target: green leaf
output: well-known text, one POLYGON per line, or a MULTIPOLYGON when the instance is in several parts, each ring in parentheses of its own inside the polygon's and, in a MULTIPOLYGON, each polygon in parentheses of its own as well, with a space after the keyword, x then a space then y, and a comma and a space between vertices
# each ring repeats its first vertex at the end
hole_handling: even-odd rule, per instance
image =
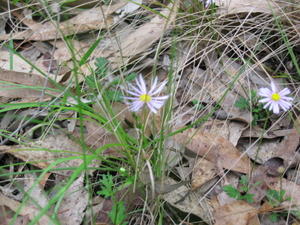
POLYGON ((105 93, 106 96, 109 101, 114 102, 121 102, 123 100, 122 93, 120 91, 110 90, 106 90, 105 93))
POLYGON ((111 220, 113 224, 118 225, 123 225, 128 224, 123 221, 126 219, 126 210, 124 204, 124 202, 120 201, 119 202, 115 202, 117 203, 113 205, 112 210, 108 213, 109 217, 111 220))
POLYGON ((239 191, 234 187, 231 185, 225 185, 223 188, 223 190, 229 197, 237 199, 240 199, 241 195, 239 191))
POLYGON ((235 102, 234 106, 242 110, 245 110, 250 108, 250 105, 248 100, 243 97, 241 97, 235 102))
POLYGON ((197 110, 201 110, 205 108, 205 107, 200 101, 196 100, 192 100, 192 104, 194 105, 196 111, 197 110))
POLYGON ((107 72, 107 70, 108 60, 102 57, 98 57, 100 58, 96 58, 95 66, 97 67, 95 71, 95 73, 97 77, 98 78, 102 78, 106 76, 107 72))
POLYGON ((266 195, 270 204, 274 207, 279 206, 282 202, 286 200, 284 197, 284 196, 286 192, 285 190, 278 190, 280 191, 270 189, 269 191, 268 189, 266 195))
MULTIPOLYGON (((133 80, 137 77, 137 74, 135 73, 131 73, 125 77, 124 80, 127 82, 129 82, 133 80)), ((110 84, 112 86, 117 85, 121 83, 122 83, 122 79, 118 77, 119 78, 114 79, 110 84)))
POLYGON ((248 193, 246 194, 241 196, 240 199, 241 200, 245 200, 249 203, 253 203, 254 201, 253 196, 254 198, 254 194, 250 194, 248 193))
POLYGON ((277 222, 279 219, 279 215, 276 213, 271 213, 271 215, 270 213, 268 217, 271 222, 277 222))
POLYGON ((94 76, 95 75, 88 75, 90 76, 86 76, 85 80, 86 84, 90 87, 88 88, 94 89, 98 88, 97 87, 96 83, 97 81, 94 76))
POLYGON ((102 39, 102 37, 101 37, 97 39, 91 46, 87 51, 82 57, 79 62, 80 67, 81 66, 88 62, 89 57, 90 57, 93 52, 97 47, 102 39))
POLYGON ((113 176, 108 174, 109 175, 103 175, 102 180, 101 178, 100 182, 102 185, 103 186, 101 191, 98 191, 97 194, 102 195, 106 198, 110 197, 114 195, 114 187, 113 176))
POLYGON ((243 186, 244 185, 248 185, 249 181, 247 176, 243 175, 242 177, 241 175, 240 182, 243 186))

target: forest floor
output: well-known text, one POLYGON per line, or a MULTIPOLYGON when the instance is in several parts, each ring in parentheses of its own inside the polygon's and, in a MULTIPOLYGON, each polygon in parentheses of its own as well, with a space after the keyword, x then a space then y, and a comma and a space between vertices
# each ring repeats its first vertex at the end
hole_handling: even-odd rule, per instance
POLYGON ((89 224, 102 225, 151 225, 194 224, 239 225, 300 224, 300 181, 299 177, 300 147, 299 87, 300 75, 300 5, 298 0, 157 0, 11 0, 0 0, 0 201, 0 225, 50 224, 73 225, 89 224))

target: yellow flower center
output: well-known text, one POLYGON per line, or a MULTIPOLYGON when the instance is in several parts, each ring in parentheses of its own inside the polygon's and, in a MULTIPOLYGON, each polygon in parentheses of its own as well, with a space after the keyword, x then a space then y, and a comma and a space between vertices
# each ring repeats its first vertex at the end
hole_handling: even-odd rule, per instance
POLYGON ((279 101, 281 98, 281 97, 278 93, 274 93, 273 95, 272 93, 271 99, 275 101, 279 101))
POLYGON ((144 94, 139 97, 140 101, 146 102, 146 103, 151 101, 152 98, 150 98, 152 97, 146 94, 144 94))

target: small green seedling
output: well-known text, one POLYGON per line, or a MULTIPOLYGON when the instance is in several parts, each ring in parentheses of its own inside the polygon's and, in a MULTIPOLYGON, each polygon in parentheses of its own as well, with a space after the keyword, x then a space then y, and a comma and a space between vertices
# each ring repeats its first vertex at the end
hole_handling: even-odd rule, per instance
POLYGON ((252 90, 251 90, 249 98, 240 97, 235 103, 234 106, 240 109, 241 110, 247 110, 252 112, 253 119, 252 121, 252 125, 254 126, 258 125, 258 123, 262 121, 266 121, 268 119, 268 115, 267 110, 263 108, 263 104, 259 103, 259 95, 258 97, 256 91, 252 90))
MULTIPOLYGON (((290 201, 291 199, 291 197, 287 197, 285 196, 286 192, 285 190, 278 190, 280 191, 270 189, 269 191, 268 189, 266 195, 268 203, 273 207, 275 208, 280 206, 280 204, 286 201, 290 201)), ((273 222, 277 222, 279 219, 279 217, 283 217, 286 216, 287 212, 273 212, 269 214, 268 218, 273 222)), ((295 212, 297 212, 296 210, 295 212)))
MULTIPOLYGON (((247 176, 241 176, 240 182, 240 186, 238 189, 234 187, 231 185, 225 185, 223 188, 224 191, 229 197, 234 198, 238 200, 244 200, 248 202, 248 203, 252 203, 254 202, 253 198, 254 194, 252 194, 248 193, 249 189, 250 189, 251 185, 249 185, 249 180, 247 176)), ((256 183, 251 186, 255 186, 259 184, 259 182, 256 182, 256 183)))
POLYGON ((97 194, 102 195, 106 198, 111 198, 113 203, 112 209, 111 210, 108 215, 114 225, 124 225, 128 224, 125 221, 126 217, 126 209, 123 201, 119 201, 115 198, 116 192, 120 191, 120 190, 124 189, 124 187, 128 186, 130 182, 130 179, 127 179, 124 184, 118 187, 117 188, 113 179, 113 176, 109 174, 106 175, 103 175, 101 180, 99 181, 102 185, 102 190, 97 192, 97 194))
POLYGON ((200 111, 204 109, 205 108, 205 104, 204 106, 200 101, 196 100, 193 100, 191 101, 193 105, 195 110, 200 111))

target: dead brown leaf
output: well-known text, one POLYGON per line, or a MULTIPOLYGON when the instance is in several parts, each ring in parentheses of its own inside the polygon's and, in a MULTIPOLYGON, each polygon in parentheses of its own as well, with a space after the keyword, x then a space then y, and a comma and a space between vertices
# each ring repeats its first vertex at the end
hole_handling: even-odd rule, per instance
POLYGON ((192 183, 191 181, 192 190, 194 190, 200 187, 208 181, 214 178, 217 174, 217 169, 215 164, 205 159, 201 158, 199 158, 196 162, 192 174, 192 183))
POLYGON ((194 129, 190 129, 174 136, 174 140, 178 142, 179 144, 183 145, 188 149, 195 154, 203 157, 212 162, 217 164, 226 169, 229 169, 243 173, 249 173, 251 167, 249 158, 247 156, 243 156, 233 144, 224 138, 219 136, 215 136, 214 134, 198 132, 194 129))
POLYGON ((82 220, 85 214, 84 212, 87 206, 88 202, 88 193, 84 186, 84 175, 81 175, 78 179, 73 182, 73 183, 67 191, 60 205, 58 216, 60 222, 65 225, 78 225, 82 223, 82 220))
POLYGON ((300 156, 298 152, 296 152, 298 146, 300 142, 300 135, 298 130, 296 129, 292 129, 291 131, 278 146, 275 150, 276 154, 276 156, 281 158, 284 159, 284 163, 285 167, 291 166, 293 164, 298 161, 299 163, 299 158, 300 156))
POLYGON ((220 14, 224 15, 240 13, 244 12, 247 13, 265 13, 272 14, 275 12, 279 12, 280 8, 279 7, 274 1, 270 0, 262 0, 258 1, 254 0, 242 0, 244 1, 236 0, 217 0, 216 3, 219 7, 218 10, 220 14))
MULTIPOLYGON (((212 221, 212 206, 209 199, 207 198, 206 198, 201 201, 198 200, 203 196, 203 195, 197 192, 191 192, 189 195, 190 189, 184 185, 179 185, 178 188, 170 192, 166 193, 162 196, 163 199, 176 208, 180 209, 182 211, 187 213, 191 213, 198 216, 204 220, 205 221, 212 221)), ((179 184, 170 178, 165 178, 164 181, 166 185, 174 185, 179 184)))
POLYGON ((271 139, 279 137, 287 136, 291 131, 291 129, 278 130, 274 130, 268 131, 266 132, 265 130, 258 127, 252 127, 243 131, 241 137, 251 137, 258 138, 271 139))
POLYGON ((41 76, 35 74, 20 72, 5 70, 0 69, 0 96, 14 98, 40 98, 42 97, 47 99, 49 94, 52 95, 57 95, 58 93, 51 90, 47 90, 47 88, 54 88, 54 86, 45 78, 41 76), (23 85, 29 87, 20 87, 17 85, 23 85), (35 90, 38 86, 41 90, 35 90))
POLYGON ((115 23, 111 15, 111 14, 122 7, 127 4, 127 1, 120 1, 117 3, 112 5, 106 6, 96 7, 91 9, 85 10, 76 16, 66 21, 56 24, 52 21, 47 22, 43 24, 36 24, 31 26, 31 28, 25 31, 9 34, 0 35, 0 40, 7 40, 11 39, 20 40, 37 40, 42 41, 54 39, 69 35, 86 32, 91 30, 95 30, 104 28, 108 28, 107 25, 110 26, 115 23))
MULTIPOLYGON (((19 212, 19 214, 26 217, 27 215, 31 221, 35 216, 36 216, 39 214, 40 210, 32 206, 29 206, 22 204, 22 208, 20 202, 13 200, 5 196, 0 193, 0 205, 2 205, 6 206, 15 212, 19 212), (20 209, 22 210, 19 210, 20 209)), ((39 225, 52 224, 50 221, 52 221, 45 215, 41 217, 38 223, 39 225)))
MULTIPOLYGON (((46 168, 57 159, 62 158, 73 156, 79 156, 83 154, 81 146, 77 143, 68 138, 66 135, 56 131, 56 134, 47 136, 42 140, 35 141, 27 145, 0 146, 0 153, 7 153, 11 154, 20 159, 24 161, 31 161, 32 164, 40 168, 46 168)), ((61 163, 54 168, 60 167, 58 168, 78 167, 84 161, 81 159, 74 159, 61 163)), ((70 175, 70 171, 53 171, 56 173, 64 175, 70 175)))
POLYGON ((240 225, 249 225, 250 220, 252 225, 258 225, 260 224, 258 219, 257 216, 257 211, 254 207, 250 206, 247 202, 243 201, 234 201, 234 202, 224 205, 220 207, 215 210, 215 221, 216 219, 215 225, 233 225, 238 223, 240 225), (253 219, 253 217, 256 217, 257 219, 253 219))
MULTIPOLYGON (((110 46, 110 49, 104 54, 108 56, 110 62, 112 62, 112 67, 115 68, 119 66, 125 65, 133 58, 137 55, 145 52, 153 43, 157 41, 171 28, 174 21, 176 17, 178 8, 179 1, 177 1, 173 4, 169 4, 165 9, 160 12, 161 15, 166 16, 164 17, 158 15, 154 17, 148 22, 142 25, 137 29, 132 32, 127 36, 120 42, 120 48, 116 49, 115 50, 115 46, 110 46)), ((90 68, 94 66, 94 59, 89 66, 85 65, 81 68, 84 74, 89 74, 90 68)), ((96 56, 99 57, 99 55, 96 56)))

